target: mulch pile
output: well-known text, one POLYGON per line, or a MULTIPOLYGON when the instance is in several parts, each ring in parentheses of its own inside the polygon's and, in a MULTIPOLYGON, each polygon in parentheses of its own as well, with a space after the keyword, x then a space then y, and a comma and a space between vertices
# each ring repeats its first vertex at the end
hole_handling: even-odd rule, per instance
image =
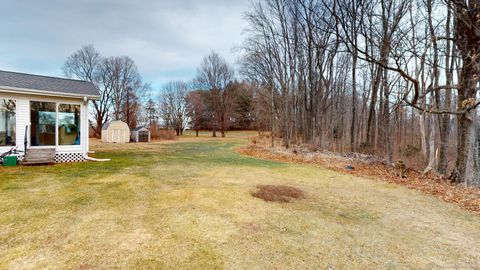
POLYGON ((255 145, 250 145, 245 147, 237 148, 238 153, 263 159, 302 164, 310 164, 357 176, 370 178, 391 183, 402 185, 437 197, 446 202, 457 204, 460 207, 471 212, 480 213, 480 188, 462 186, 451 183, 432 173, 424 174, 408 168, 407 178, 402 178, 396 175, 393 167, 377 160, 361 157, 341 156, 332 153, 328 154, 322 153, 299 153, 295 151, 282 150, 273 152, 269 149, 255 145))
POLYGON ((257 191, 253 192, 251 195, 258 198, 265 200, 263 201, 275 202, 279 202, 286 203, 291 201, 291 199, 297 199, 304 198, 304 192, 298 188, 282 185, 257 185, 257 191))

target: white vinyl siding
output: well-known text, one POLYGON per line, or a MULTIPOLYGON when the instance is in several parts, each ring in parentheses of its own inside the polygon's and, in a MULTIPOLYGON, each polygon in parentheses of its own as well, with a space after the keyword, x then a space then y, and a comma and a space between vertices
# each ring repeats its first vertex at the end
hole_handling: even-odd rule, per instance
POLYGON ((17 108, 16 119, 16 129, 17 133, 16 140, 16 144, 23 152, 24 148, 24 142, 26 126, 29 125, 29 100, 23 99, 17 99, 16 108, 17 108))

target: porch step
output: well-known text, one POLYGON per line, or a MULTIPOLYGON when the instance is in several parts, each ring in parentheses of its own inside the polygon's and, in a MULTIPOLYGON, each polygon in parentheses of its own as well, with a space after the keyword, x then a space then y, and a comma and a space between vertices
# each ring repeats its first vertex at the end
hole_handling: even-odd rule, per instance
POLYGON ((26 154, 22 163, 24 165, 32 165, 49 164, 53 164, 55 161, 55 156, 56 150, 52 148, 53 149, 27 149, 26 154))

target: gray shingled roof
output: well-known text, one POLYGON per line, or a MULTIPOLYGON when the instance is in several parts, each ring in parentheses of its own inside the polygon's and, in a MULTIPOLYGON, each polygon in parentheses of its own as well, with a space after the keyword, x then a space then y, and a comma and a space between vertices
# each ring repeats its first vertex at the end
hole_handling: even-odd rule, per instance
POLYGON ((111 123, 112 122, 108 122, 104 124, 102 128, 102 130, 107 130, 109 126, 111 123))
POLYGON ((91 82, 69 79, 36 75, 4 71, 0 70, 0 89, 2 86, 36 90, 49 91, 49 92, 69 94, 82 95, 90 97, 95 96, 100 96, 97 87, 91 82))
POLYGON ((139 126, 141 127, 138 127, 132 130, 133 131, 139 131, 143 129, 147 129, 143 126, 139 126))

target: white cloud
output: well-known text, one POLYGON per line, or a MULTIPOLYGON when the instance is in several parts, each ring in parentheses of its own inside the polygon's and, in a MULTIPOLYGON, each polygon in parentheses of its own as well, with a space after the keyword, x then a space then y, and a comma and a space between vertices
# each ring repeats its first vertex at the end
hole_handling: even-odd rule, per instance
POLYGON ((55 75, 61 75, 61 66, 65 58, 83 45, 92 44, 105 56, 120 55, 127 55, 134 59, 146 81, 152 81, 156 87, 169 79, 185 79, 193 75, 203 56, 213 50, 217 51, 233 64, 238 56, 230 50, 241 43, 241 33, 245 25, 242 17, 249 5, 249 0, 235 1, 207 0, 201 1, 188 0, 184 1, 133 1, 129 0, 77 1, 58 0, 44 1, 31 0, 27 1, 20 0, 2 4, 2 16, 0 20, 0 34, 2 38, 0 45, 0 69, 55 75))

